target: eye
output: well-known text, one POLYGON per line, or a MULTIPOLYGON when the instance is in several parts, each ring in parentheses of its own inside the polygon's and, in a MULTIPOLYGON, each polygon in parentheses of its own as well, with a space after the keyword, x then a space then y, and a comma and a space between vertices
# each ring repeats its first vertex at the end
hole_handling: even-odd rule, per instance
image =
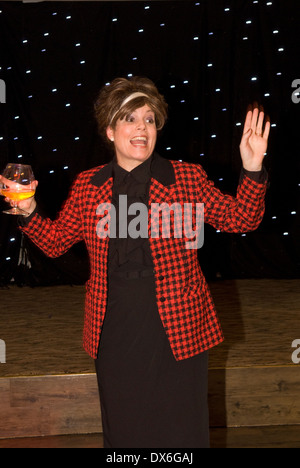
POLYGON ((151 116, 149 117, 148 117, 146 121, 151 124, 154 124, 155 122, 155 118, 151 116))
POLYGON ((135 120, 133 115, 131 114, 127 115, 125 118, 126 122, 131 122, 131 123, 135 121, 133 120, 135 120))

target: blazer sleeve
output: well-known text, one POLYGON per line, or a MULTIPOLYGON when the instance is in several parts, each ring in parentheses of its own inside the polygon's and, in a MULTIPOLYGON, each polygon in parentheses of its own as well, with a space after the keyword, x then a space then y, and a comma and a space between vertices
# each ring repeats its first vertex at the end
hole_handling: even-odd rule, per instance
POLYGON ((242 170, 236 197, 225 194, 215 187, 214 183, 208 179, 206 174, 202 167, 198 167, 197 200, 204 203, 204 221, 219 230, 231 233, 241 233, 253 231, 258 228, 263 218, 265 210, 265 198, 268 177, 265 169, 260 173, 252 173, 242 170))
POLYGON ((80 204, 82 185, 80 176, 78 176, 71 188, 69 195, 60 212, 56 220, 53 221, 47 218, 42 217, 38 209, 28 218, 23 218, 20 223, 20 229, 48 256, 53 258, 61 256, 70 249, 73 244, 83 240, 82 218, 81 215, 80 204))

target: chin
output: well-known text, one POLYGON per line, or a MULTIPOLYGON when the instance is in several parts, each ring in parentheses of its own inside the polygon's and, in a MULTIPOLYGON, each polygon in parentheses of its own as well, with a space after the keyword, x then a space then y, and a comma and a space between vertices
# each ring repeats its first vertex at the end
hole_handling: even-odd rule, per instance
POLYGON ((154 150, 154 149, 150 152, 148 148, 146 152, 146 150, 140 151, 142 150, 136 151, 131 151, 126 154, 124 153, 121 154, 117 152, 117 159, 119 164, 124 168, 128 170, 130 170, 140 164, 146 161, 152 154, 154 150))
POLYGON ((137 161, 144 161, 148 159, 152 154, 153 150, 152 152, 146 151, 148 152, 142 152, 134 154, 132 154, 131 158, 137 161))

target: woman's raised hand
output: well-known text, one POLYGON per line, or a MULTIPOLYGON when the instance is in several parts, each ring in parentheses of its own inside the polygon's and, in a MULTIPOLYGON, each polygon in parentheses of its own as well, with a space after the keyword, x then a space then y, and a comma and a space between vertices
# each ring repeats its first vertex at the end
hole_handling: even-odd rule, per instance
POLYGON ((263 109, 260 109, 255 105, 254 109, 249 110, 246 117, 243 134, 240 146, 240 150, 243 166, 246 170, 253 171, 261 171, 263 162, 267 149, 270 130, 270 122, 269 117, 265 119, 265 115, 263 109))

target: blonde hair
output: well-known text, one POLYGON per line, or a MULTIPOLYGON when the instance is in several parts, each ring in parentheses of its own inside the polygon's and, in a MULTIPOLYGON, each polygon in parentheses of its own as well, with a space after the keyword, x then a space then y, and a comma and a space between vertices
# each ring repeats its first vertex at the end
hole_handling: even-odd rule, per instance
POLYGON ((164 98, 159 92, 156 86, 150 79, 142 77, 134 77, 130 79, 120 78, 113 80, 111 84, 104 86, 100 91, 94 105, 95 116, 97 121, 99 134, 107 141, 106 129, 111 126, 114 130, 118 119, 123 119, 129 114, 141 107, 148 105, 155 114, 155 118, 157 130, 160 131, 164 126, 167 119, 167 112, 168 106, 164 98), (135 93, 140 93, 135 97, 126 101, 129 97, 135 93))

